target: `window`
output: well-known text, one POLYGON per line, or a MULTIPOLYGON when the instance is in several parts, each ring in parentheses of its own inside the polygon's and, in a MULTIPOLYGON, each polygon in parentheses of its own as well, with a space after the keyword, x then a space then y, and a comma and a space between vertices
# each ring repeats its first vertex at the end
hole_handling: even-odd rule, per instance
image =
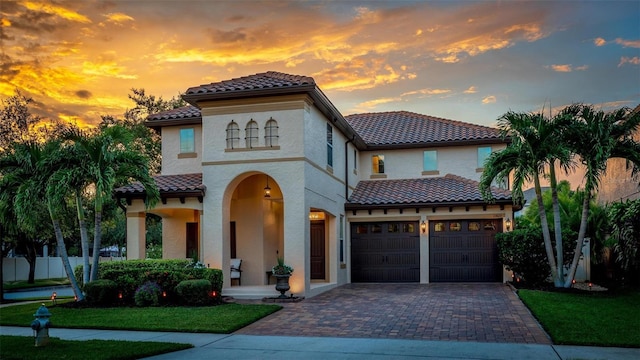
POLYGON ((245 129, 245 137, 246 147, 249 148, 257 147, 258 145, 258 127, 257 123, 253 120, 252 120, 247 123, 247 125, 245 129))
POLYGON ((434 226, 434 230, 437 232, 441 232, 445 231, 445 226, 444 222, 436 222, 434 226))
POLYGON ((384 168, 384 155, 373 155, 372 160, 372 172, 375 174, 383 174, 385 173, 384 168))
POLYGON ((357 151, 355 148, 353 151, 353 158, 354 156, 353 165, 354 163, 353 168, 356 169, 357 169, 357 151))
POLYGON ((423 170, 426 171, 437 171, 438 167, 437 160, 437 151, 435 150, 430 150, 428 151, 424 151, 423 156, 423 170))
POLYGON ((327 165, 332 167, 333 165, 333 154, 332 127, 331 125, 327 123, 326 137, 327 139, 327 165))
POLYGON ((340 215, 340 227, 339 232, 340 252, 340 263, 344 263, 344 236, 344 215, 340 215))
POLYGON ((269 147, 278 146, 278 127, 277 123, 274 119, 270 118, 267 122, 265 126, 265 137, 264 135, 265 142, 265 146, 269 147))
POLYGON ((238 124, 233 121, 232 122, 228 124, 226 131, 226 139, 227 145, 226 145, 228 149, 234 149, 239 147, 240 145, 240 137, 239 128, 238 124))
POLYGON ((195 137, 193 128, 184 128, 180 130, 180 153, 195 153, 195 137))
POLYGON ((477 154, 477 167, 480 168, 484 168, 484 164, 486 160, 491 154, 492 150, 491 147, 478 147, 477 154))

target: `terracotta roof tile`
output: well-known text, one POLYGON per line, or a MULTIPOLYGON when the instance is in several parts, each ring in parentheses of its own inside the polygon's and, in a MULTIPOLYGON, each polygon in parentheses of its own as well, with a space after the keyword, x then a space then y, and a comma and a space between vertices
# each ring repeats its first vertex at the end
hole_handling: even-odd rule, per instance
POLYGON ((187 105, 187 106, 149 115, 146 120, 169 120, 178 119, 193 118, 197 118, 201 117, 201 110, 191 105, 187 105))
POLYGON ((261 73, 243 77, 192 87, 186 91, 186 95, 240 92, 250 90, 278 88, 286 88, 305 87, 310 85, 315 86, 315 82, 312 77, 286 74, 273 71, 261 73))
MULTIPOLYGON (((202 173, 194 173, 192 174, 166 175, 157 175, 153 177, 159 189, 161 195, 169 193, 175 194, 184 193, 199 193, 204 194, 206 187, 202 182, 202 173)), ((128 195, 140 195, 144 194, 144 187, 138 182, 134 182, 134 183, 115 189, 116 196, 121 197, 125 197, 128 195)))
MULTIPOLYGON (((355 205, 388 205, 429 204, 483 201, 482 197, 478 188, 479 183, 475 181, 447 173, 444 177, 430 178, 387 180, 367 180, 359 182, 350 197, 348 204, 355 205)), ((511 195, 510 191, 496 188, 491 189, 496 200, 511 200, 511 195)))
POLYGON ((355 114, 344 117, 347 121, 368 145, 428 144, 433 143, 458 141, 501 140, 500 135, 497 129, 479 125, 403 111, 390 112, 355 114))

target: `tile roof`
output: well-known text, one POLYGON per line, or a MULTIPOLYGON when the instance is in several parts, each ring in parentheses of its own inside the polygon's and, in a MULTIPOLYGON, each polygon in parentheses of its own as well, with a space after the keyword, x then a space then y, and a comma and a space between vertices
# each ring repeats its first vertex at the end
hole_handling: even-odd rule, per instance
POLYGON ((494 128, 420 114, 404 111, 356 114, 344 117, 347 121, 369 146, 386 145, 434 144, 444 142, 458 142, 486 140, 501 141, 499 131, 494 128))
POLYGON ((271 89, 278 88, 286 88, 307 87, 310 85, 315 88, 315 82, 312 77, 296 75, 292 75, 273 71, 262 73, 247 76, 198 86, 189 88, 185 94, 187 96, 201 94, 224 93, 230 93, 241 92, 249 90, 271 89))
MULTIPOLYGON (((415 205, 453 203, 484 202, 478 187, 478 182, 455 175, 449 174, 442 177, 410 179, 386 180, 365 180, 359 182, 350 197, 346 207, 356 205, 415 205)), ((496 188, 491 188, 496 201, 504 203, 512 200, 510 191, 496 188)))
MULTIPOLYGON (((158 187, 161 196, 165 195, 178 195, 182 194, 189 195, 198 195, 203 196, 207 187, 202 182, 202 173, 194 173, 192 174, 166 175, 157 175, 153 177, 158 187)), ((131 196, 140 195, 144 195, 144 187, 138 182, 134 182, 134 183, 115 189, 116 196, 121 198, 131 196)))
POLYGON ((169 120, 178 119, 193 118, 197 118, 201 117, 201 110, 191 105, 186 106, 154 114, 149 115, 146 119, 151 121, 156 120, 169 120))

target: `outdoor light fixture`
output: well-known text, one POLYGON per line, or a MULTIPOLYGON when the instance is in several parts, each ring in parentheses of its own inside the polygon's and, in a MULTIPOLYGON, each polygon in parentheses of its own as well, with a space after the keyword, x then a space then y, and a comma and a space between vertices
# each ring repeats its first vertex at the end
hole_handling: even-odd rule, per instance
POLYGON ((51 300, 53 304, 56 304, 57 302, 56 297, 57 299, 57 293, 54 291, 51 296, 51 300))
POLYGON ((422 233, 426 233, 426 230, 427 226, 425 221, 422 221, 420 225, 420 226, 422 233))
POLYGON ((271 196, 271 189, 268 182, 269 177, 267 175, 266 185, 264 189, 264 197, 266 198, 270 198, 271 196))
POLYGON ((510 230, 511 228, 512 222, 510 218, 507 218, 505 221, 505 225, 507 230, 510 230))

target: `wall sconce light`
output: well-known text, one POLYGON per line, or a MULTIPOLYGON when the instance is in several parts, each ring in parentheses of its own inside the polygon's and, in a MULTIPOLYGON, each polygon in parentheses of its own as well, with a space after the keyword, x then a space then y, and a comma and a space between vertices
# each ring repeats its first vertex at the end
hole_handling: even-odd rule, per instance
POLYGON ((426 233, 426 230, 427 226, 425 221, 422 221, 420 225, 420 226, 422 233, 426 233))
POLYGON ((266 198, 270 198, 271 196, 271 187, 270 189, 268 180, 269 178, 267 175, 266 181, 266 185, 264 189, 264 197, 266 198))
POLYGON ((512 222, 510 218, 507 218, 505 221, 505 225, 507 230, 510 230, 511 228, 512 222))

